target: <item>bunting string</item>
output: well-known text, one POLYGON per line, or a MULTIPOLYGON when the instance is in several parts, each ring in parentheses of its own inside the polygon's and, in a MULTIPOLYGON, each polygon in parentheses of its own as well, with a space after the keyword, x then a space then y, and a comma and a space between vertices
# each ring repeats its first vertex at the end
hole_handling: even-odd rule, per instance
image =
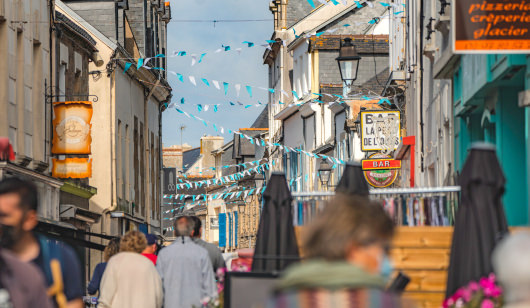
MULTIPOLYGON (((280 43, 286 48, 290 40, 283 40, 277 39, 275 40, 268 40, 257 42, 246 40, 240 43, 244 47, 238 47, 233 45, 223 44, 218 48, 214 50, 207 50, 200 52, 192 53, 185 50, 176 50, 169 54, 159 54, 153 57, 139 58, 114 58, 111 60, 123 60, 125 61, 137 60, 137 68, 146 67, 150 60, 157 58, 191 57, 191 66, 202 63, 207 55, 234 52, 240 55, 245 49, 257 47, 261 47, 272 50, 272 45, 276 43, 280 43)), ((406 5, 402 4, 403 8, 394 3, 388 2, 377 1, 378 4, 384 7, 393 9, 392 13, 381 15, 383 16, 368 18, 358 18, 350 24, 344 24, 334 28, 319 32, 314 32, 298 35, 293 27, 293 33, 296 39, 300 37, 309 38, 313 36, 319 37, 327 33, 331 34, 343 28, 354 27, 358 27, 365 24, 374 25, 382 19, 399 19, 398 15, 404 13, 403 7, 406 5)), ((360 1, 354 0, 355 4, 359 8, 366 6, 373 8, 376 7, 372 1, 366 1, 362 3, 360 1)), ((125 67, 125 72, 134 64, 126 61, 125 67)), ((351 0, 344 0, 348 4, 352 4, 351 0)), ((326 4, 337 2, 337 0, 332 0, 326 4)), ((306 0, 310 3, 314 4, 313 0, 306 0)), ((323 4, 326 0, 317 0, 323 4)))
POLYGON ((253 172, 260 173, 269 170, 271 166, 274 166, 276 159, 270 162, 259 165, 253 168, 242 171, 217 178, 197 181, 190 182, 186 182, 176 185, 176 189, 184 189, 199 188, 203 186, 218 185, 229 183, 232 181, 236 181, 245 177, 246 176, 250 176, 253 172))
MULTIPOLYGON (((304 154, 311 158, 319 158, 328 161, 333 164, 333 169, 337 168, 338 165, 342 165, 346 163, 342 159, 322 154, 318 154, 303 150, 299 148, 295 148, 277 143, 272 143, 265 139, 257 137, 253 137, 245 134, 239 131, 233 131, 228 128, 228 134, 238 134, 242 138, 246 139, 252 144, 257 146, 268 147, 266 146, 279 148, 287 153, 292 152, 304 154)), ((209 124, 217 131, 223 133, 225 131, 224 127, 211 122, 196 116, 192 114, 182 110, 178 108, 174 108, 180 113, 183 114, 189 118, 202 122, 207 128, 209 124)))
MULTIPOLYGON (((244 169, 252 167, 254 167, 254 165, 259 165, 262 160, 255 160, 253 161, 240 163, 236 164, 224 165, 220 167, 205 167, 203 168, 195 167, 194 170, 199 172, 199 174, 202 174, 204 170, 217 171, 215 170, 222 169, 227 169, 233 167, 243 167, 244 169)), ((186 183, 189 181, 183 181, 181 177, 177 179, 182 183, 186 183)), ((187 174, 185 174, 181 176, 184 178, 187 178, 187 174)), ((189 168, 186 170, 190 170, 189 168)), ((267 159, 264 160, 268 161, 267 159)))

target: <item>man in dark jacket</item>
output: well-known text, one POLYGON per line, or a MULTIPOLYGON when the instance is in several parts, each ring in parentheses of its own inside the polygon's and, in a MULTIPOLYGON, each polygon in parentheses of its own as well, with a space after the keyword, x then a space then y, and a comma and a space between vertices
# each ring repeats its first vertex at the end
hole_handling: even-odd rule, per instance
POLYGON ((202 225, 201 221, 198 217, 194 216, 189 216, 191 225, 192 223, 193 233, 193 241, 200 246, 204 248, 208 251, 208 254, 212 264, 213 268, 215 274, 218 275, 218 270, 222 268, 226 268, 226 265, 224 259, 220 250, 216 245, 212 244, 201 239, 201 229, 202 225))
POLYGON ((33 233, 38 223, 38 192, 36 186, 28 181, 13 177, 5 179, 0 182, 0 223, 3 229, 0 240, 0 245, 10 251, 21 261, 35 264, 42 271, 48 287, 48 294, 52 295, 54 301, 60 306, 71 308, 84 308, 82 298, 84 294, 82 283, 81 267, 78 258, 72 248, 55 240, 33 233))
POLYGON ((394 230, 392 221, 380 205, 363 197, 338 196, 327 205, 320 216, 310 225, 302 251, 309 259, 287 269, 268 305, 275 308, 303 308, 307 307, 318 308, 332 307, 343 308, 387 308, 402 307, 400 296, 385 292, 385 286, 392 270, 388 255, 389 246, 394 230))

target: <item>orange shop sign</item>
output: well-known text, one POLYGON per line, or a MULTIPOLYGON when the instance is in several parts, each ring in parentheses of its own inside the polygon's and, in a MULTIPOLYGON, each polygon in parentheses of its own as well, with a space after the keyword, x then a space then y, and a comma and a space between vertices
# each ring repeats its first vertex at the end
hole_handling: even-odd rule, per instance
POLYGON ((68 101, 66 102, 57 102, 53 104, 54 117, 53 122, 53 131, 52 154, 91 154, 91 120, 93 112, 92 103, 88 101, 68 101))
POLYGON ((52 159, 53 163, 52 172, 52 176, 58 178, 88 178, 92 176, 91 169, 92 165, 90 160, 87 158, 67 158, 63 160, 56 159, 52 159))
POLYGON ((526 0, 458 0, 450 2, 453 9, 452 28, 454 48, 455 53, 526 53, 530 52, 530 1, 526 0))
POLYGON ((396 169, 400 169, 401 167, 401 162, 402 161, 393 159, 384 158, 382 159, 368 159, 362 160, 362 169, 365 170, 381 170, 396 169))

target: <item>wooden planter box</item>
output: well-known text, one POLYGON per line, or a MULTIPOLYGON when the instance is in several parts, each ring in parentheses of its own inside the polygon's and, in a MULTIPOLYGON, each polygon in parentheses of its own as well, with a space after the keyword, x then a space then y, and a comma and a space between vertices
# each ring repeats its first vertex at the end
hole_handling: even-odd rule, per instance
MULTIPOLYGON (((402 271, 412 279, 407 288, 404 296, 415 301, 418 308, 423 308, 440 307, 444 299, 447 276, 447 270, 449 265, 450 251, 453 229, 452 227, 398 227, 391 251, 391 257, 396 271, 402 271)), ((303 227, 296 227, 297 238, 300 239, 299 234, 303 231, 303 227)))

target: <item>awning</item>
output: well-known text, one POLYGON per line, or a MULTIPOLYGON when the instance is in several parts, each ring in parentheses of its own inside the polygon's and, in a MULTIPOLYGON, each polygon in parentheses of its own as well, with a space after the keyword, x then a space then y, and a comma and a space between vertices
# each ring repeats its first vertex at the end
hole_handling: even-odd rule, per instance
POLYGON ((111 218, 122 218, 130 220, 141 224, 146 223, 143 219, 135 217, 123 211, 112 211, 114 212, 110 212, 111 218))
POLYGON ((74 246, 81 246, 102 251, 105 249, 105 245, 93 242, 87 239, 88 236, 93 236, 108 240, 116 238, 112 236, 88 232, 76 228, 70 224, 40 217, 39 218, 39 223, 34 231, 36 232, 64 242, 74 246))
POLYGON ((101 216, 101 214, 73 205, 69 204, 60 204, 60 218, 71 219, 76 219, 87 223, 92 224, 98 223, 101 216))

